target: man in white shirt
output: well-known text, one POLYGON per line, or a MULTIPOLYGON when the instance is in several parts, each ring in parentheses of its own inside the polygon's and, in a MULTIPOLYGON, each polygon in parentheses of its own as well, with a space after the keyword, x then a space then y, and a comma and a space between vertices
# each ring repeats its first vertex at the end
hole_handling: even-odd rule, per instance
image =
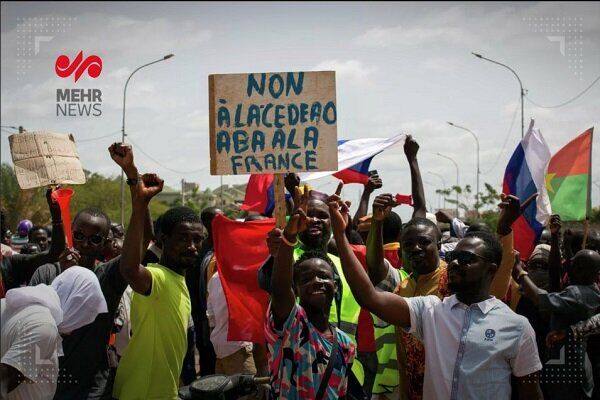
POLYGON ((207 315, 211 332, 210 338, 215 350, 217 359, 215 370, 216 374, 224 374, 229 375, 240 373, 255 375, 257 371, 254 363, 252 351, 253 345, 251 342, 236 341, 227 341, 229 323, 229 317, 225 295, 218 271, 210 279, 207 287, 208 291, 207 306, 207 315))
POLYGON ((473 232, 459 242, 454 251, 447 254, 449 288, 453 295, 442 300, 435 296, 421 296, 406 298, 390 293, 376 290, 351 249, 345 235, 347 207, 341 201, 329 203, 333 230, 345 276, 358 303, 384 321, 405 329, 422 340, 426 350, 424 400, 443 399, 477 400, 482 399, 509 400, 511 396, 511 375, 517 376, 519 399, 543 399, 538 380, 538 373, 542 369, 537 350, 534 331, 527 320, 511 311, 509 307, 489 294, 490 285, 502 259, 502 246, 492 234, 485 232, 473 232))

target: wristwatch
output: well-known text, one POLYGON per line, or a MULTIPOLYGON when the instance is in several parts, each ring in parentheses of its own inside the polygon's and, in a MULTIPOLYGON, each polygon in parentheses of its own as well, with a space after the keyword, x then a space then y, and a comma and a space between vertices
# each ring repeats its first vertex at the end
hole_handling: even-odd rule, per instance
POLYGON ((528 272, 523 270, 521 271, 520 271, 515 280, 519 285, 522 278, 522 277, 528 275, 528 272))
POLYGON ((137 177, 131 178, 128 177, 126 181, 127 185, 132 186, 138 185, 137 184, 139 180, 139 176, 135 176, 137 177))

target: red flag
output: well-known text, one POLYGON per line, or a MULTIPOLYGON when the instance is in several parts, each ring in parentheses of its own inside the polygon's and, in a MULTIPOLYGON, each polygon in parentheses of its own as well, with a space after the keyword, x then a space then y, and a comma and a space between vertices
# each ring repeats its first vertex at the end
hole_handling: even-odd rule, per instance
POLYGON ((252 174, 249 179, 246 189, 244 202, 240 208, 241 210, 258 212, 264 215, 271 215, 273 211, 275 203, 274 198, 274 174, 252 174))
POLYGON ((553 155, 547 167, 545 181, 551 203, 552 213, 560 215, 563 221, 579 221, 584 220, 591 215, 591 183, 593 128, 591 128, 570 142, 553 155))
POLYGON ((404 204, 412 206, 413 204, 413 202, 412 195, 408 195, 396 194, 395 198, 395 202, 400 205, 400 204, 404 204))
POLYGON ((266 239, 268 232, 275 227, 275 219, 270 219, 246 222, 240 222, 229 219, 222 215, 217 215, 212 222, 215 255, 217 262, 217 267, 222 283, 228 306, 229 318, 228 341, 248 341, 258 343, 264 343, 264 325, 269 297, 267 293, 258 287, 257 273, 259 268, 269 255, 266 239))

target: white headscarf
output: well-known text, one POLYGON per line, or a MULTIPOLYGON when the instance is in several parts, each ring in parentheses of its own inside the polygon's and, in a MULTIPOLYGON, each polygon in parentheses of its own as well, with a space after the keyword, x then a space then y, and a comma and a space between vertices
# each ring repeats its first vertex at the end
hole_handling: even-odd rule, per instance
POLYGON ((54 279, 51 285, 58 295, 63 313, 63 317, 62 322, 58 324, 59 333, 69 333, 94 321, 98 314, 107 312, 107 305, 97 277, 93 272, 83 267, 75 266, 67 269, 54 279))
POLYGON ((6 306, 5 313, 10 314, 31 305, 41 305, 49 310, 57 326, 63 322, 63 311, 61 307, 61 302, 59 297, 55 290, 50 286, 43 284, 41 284, 36 286, 11 289, 6 292, 6 306))

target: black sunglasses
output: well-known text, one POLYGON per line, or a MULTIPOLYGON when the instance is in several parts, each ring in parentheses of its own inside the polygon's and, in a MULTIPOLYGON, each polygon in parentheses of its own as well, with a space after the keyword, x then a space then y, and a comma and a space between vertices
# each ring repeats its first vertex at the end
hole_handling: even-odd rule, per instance
POLYGON ((102 236, 98 235, 95 234, 90 236, 86 236, 82 233, 78 231, 74 231, 76 232, 73 232, 73 238, 75 241, 82 242, 89 239, 90 242, 94 245, 99 245, 103 242, 104 238, 102 236))
POLYGON ((446 252, 445 256, 445 260, 448 264, 455 260, 461 265, 471 264, 475 262, 477 258, 480 258, 491 263, 492 261, 484 257, 474 253, 466 251, 459 251, 453 250, 455 251, 450 251, 446 252))

